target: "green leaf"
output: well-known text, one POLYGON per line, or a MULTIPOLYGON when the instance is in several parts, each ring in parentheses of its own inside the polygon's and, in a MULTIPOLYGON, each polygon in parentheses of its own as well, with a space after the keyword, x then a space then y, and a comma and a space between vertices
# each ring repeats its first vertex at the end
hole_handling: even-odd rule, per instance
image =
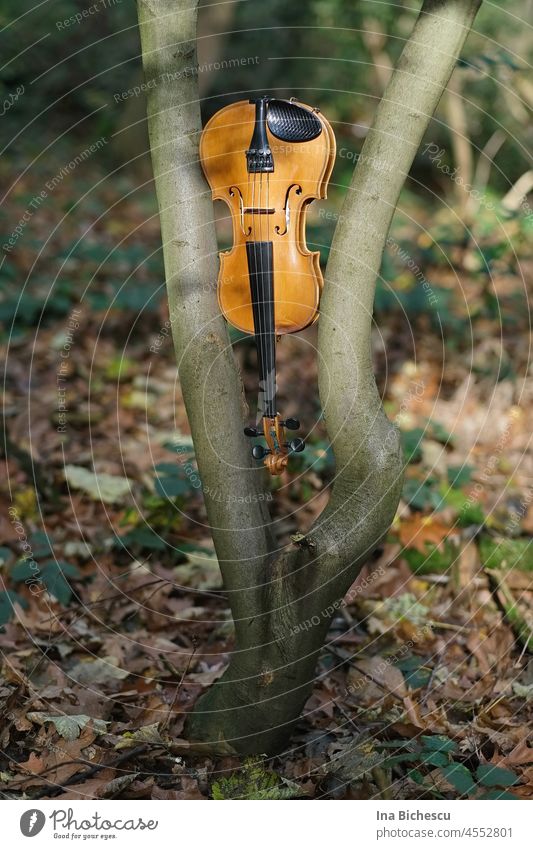
POLYGON ((32 554, 34 558, 44 557, 52 553, 53 550, 51 541, 48 535, 43 531, 37 531, 32 535, 30 540, 32 549, 32 554))
POLYGON ((470 771, 464 765, 454 762, 446 766, 441 768, 441 771, 447 781, 461 794, 469 794, 473 792, 476 786, 470 771))
POLYGON ((474 467, 467 464, 460 466, 450 466, 447 470, 447 476, 449 484, 455 489, 459 489, 467 484, 471 480, 472 472, 474 471, 474 467))
POLYGON ((154 469, 157 473, 161 473, 164 475, 172 476, 178 474, 179 467, 176 461, 172 462, 161 462, 155 465, 154 469))
POLYGON ((457 513, 457 524, 462 527, 468 527, 474 525, 482 525, 486 519, 482 508, 480 504, 476 502, 470 502, 467 496, 461 490, 450 488, 443 482, 439 488, 439 492, 445 504, 453 508, 457 513))
POLYGON ((427 668, 425 660, 418 656, 412 655, 401 659, 394 664, 402 673, 409 688, 413 689, 417 689, 423 686, 428 682, 432 672, 427 668))
POLYGON ((418 753, 403 753, 405 754, 396 755, 389 757, 384 761, 384 765, 389 768, 400 763, 416 761, 420 758, 418 753))
POLYGON ((166 477, 156 478, 154 484, 154 488, 157 495, 164 498, 172 498, 189 494, 193 489, 189 480, 176 476, 172 477, 166 477))
POLYGON ((425 433, 424 429, 420 428, 416 428, 400 432, 405 461, 407 463, 417 463, 421 458, 422 454, 421 447, 421 443, 425 433))
POLYGON ((425 545, 426 552, 424 553, 416 549, 406 549, 401 553, 414 573, 421 574, 444 573, 450 568, 457 556, 457 549, 454 544, 446 540, 440 547, 427 543, 425 545))
POLYGON ((60 560, 56 561, 47 561, 43 564, 43 568, 48 567, 52 564, 56 569, 61 570, 64 575, 69 577, 73 579, 78 579, 82 578, 82 574, 77 566, 65 561, 60 560))
POLYGON ((182 457, 186 456, 190 460, 194 460, 194 446, 191 437, 181 433, 178 433, 173 442, 166 441, 163 443, 163 447, 170 452, 175 453, 182 457))
POLYGON ((468 504, 461 511, 457 519, 457 524, 461 527, 482 526, 485 521, 485 515, 482 506, 477 503, 468 504))
POLYGON ((36 569, 31 569, 30 562, 24 559, 25 560, 20 560, 12 566, 9 573, 13 582, 18 583, 25 581, 32 577, 38 577, 38 573, 36 569))
POLYGON ((0 566, 4 565, 10 560, 13 555, 11 548, 1 546, 0 549, 0 566))
POLYGON ((114 546, 128 549, 133 548, 146 549, 156 551, 164 551, 167 547, 165 540, 150 529, 144 526, 140 526, 131 530, 121 537, 116 538, 114 546))
POLYGON ((476 776, 481 785, 488 787, 508 787, 512 786, 518 782, 518 777, 515 773, 508 769, 488 764, 483 764, 478 766, 476 772, 476 776))
POLYGON ((421 740, 423 744, 423 749, 426 751, 451 752, 457 751, 457 743, 444 735, 422 735, 421 740))
POLYGON ((72 590, 66 577, 77 579, 83 577, 77 567, 71 564, 61 561, 47 560, 42 566, 40 576, 37 572, 36 577, 40 577, 46 591, 59 601, 63 605, 67 605, 70 601, 72 597, 72 590))
POLYGON ((133 747, 140 743, 148 743, 154 745, 164 745, 164 741, 159 730, 159 723, 153 723, 153 724, 142 727, 133 732, 125 732, 120 740, 115 744, 115 749, 119 750, 133 747))
POLYGON ((43 578, 47 592, 57 600, 60 604, 64 606, 68 605, 72 597, 72 591, 70 586, 62 574, 58 570, 51 571, 44 575, 43 578))
POLYGON ((449 763, 449 757, 443 752, 438 751, 434 752, 422 752, 420 756, 420 763, 430 766, 441 767, 446 767, 449 763))
POLYGON ((403 486, 402 497, 414 510, 436 509, 440 509, 442 505, 442 498, 438 491, 434 486, 435 481, 428 479, 422 482, 416 479, 411 478, 407 478, 403 486))
POLYGON ((443 425, 438 422, 434 421, 428 422, 432 438, 444 444, 453 444, 454 439, 452 434, 451 434, 445 429, 443 425))
POLYGON ((72 489, 79 489, 85 492, 94 500, 112 504, 123 501, 129 495, 133 483, 129 478, 102 473, 96 474, 80 466, 68 465, 64 468, 65 479, 72 489))
POLYGON ((417 769, 413 769, 408 772, 408 776, 416 783, 420 785, 424 785, 425 778, 423 774, 417 769))
MULTIPOLYGON (((78 738, 82 729, 91 721, 91 717, 84 715, 58 715, 47 714, 43 712, 32 712, 28 714, 28 720, 41 724, 52 722, 55 726, 57 731, 66 741, 72 741, 78 738)), ((107 723, 100 719, 92 719, 94 730, 99 733, 105 733, 107 723)))
POLYGON ((501 537, 494 538, 487 535, 482 535, 479 541, 480 554, 483 565, 489 569, 506 569, 515 568, 527 572, 533 572, 533 547, 531 539, 509 539, 501 537))
POLYGON ((50 593, 62 604, 67 605, 73 594, 66 577, 79 580, 82 576, 78 568, 70 563, 62 561, 48 560, 33 569, 28 561, 20 561, 11 569, 10 574, 13 581, 17 583, 30 580, 42 586, 42 589, 50 593))

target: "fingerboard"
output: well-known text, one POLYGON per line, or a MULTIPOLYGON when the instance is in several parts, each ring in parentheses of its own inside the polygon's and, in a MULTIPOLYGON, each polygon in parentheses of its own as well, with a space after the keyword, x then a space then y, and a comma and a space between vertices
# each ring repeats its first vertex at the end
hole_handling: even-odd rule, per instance
POLYGON ((258 356, 260 387, 258 406, 258 416, 276 417, 276 391, 275 338, 273 268, 273 243, 264 241, 246 243, 246 247, 256 345, 258 356))

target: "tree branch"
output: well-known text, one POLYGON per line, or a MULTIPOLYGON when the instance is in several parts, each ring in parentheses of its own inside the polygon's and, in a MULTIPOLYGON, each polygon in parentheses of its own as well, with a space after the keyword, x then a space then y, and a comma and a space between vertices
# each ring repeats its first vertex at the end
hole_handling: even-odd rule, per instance
POLYGON ((354 525, 354 497, 360 491, 359 503, 369 506, 367 487, 376 488, 384 526, 398 497, 398 442, 384 414, 374 381, 371 358, 371 328, 375 288, 388 232, 401 189, 431 118, 445 89, 480 4, 481 0, 425 0, 421 12, 383 96, 368 134, 336 227, 327 269, 319 326, 319 376, 320 394, 329 436, 334 448, 338 478, 328 507, 318 523, 322 533, 333 534, 329 528, 334 526, 341 558, 350 561, 366 546, 354 525))
POLYGON ((191 428, 210 526, 228 590, 240 591, 251 563, 261 564, 269 547, 269 519, 260 488, 262 477, 251 465, 249 444, 242 434, 246 413, 243 387, 233 355, 226 324, 220 312, 216 295, 218 268, 217 247, 211 196, 199 164, 198 149, 201 121, 198 93, 196 46, 197 5, 191 0, 137 0, 148 105, 148 124, 156 190, 160 212, 164 259, 173 337, 183 395, 191 428))

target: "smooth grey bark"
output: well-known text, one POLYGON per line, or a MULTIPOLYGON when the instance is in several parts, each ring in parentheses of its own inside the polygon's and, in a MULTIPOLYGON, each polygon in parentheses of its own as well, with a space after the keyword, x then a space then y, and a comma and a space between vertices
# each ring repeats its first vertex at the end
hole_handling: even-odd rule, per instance
POLYGON ((216 298, 217 252, 211 197, 197 158, 201 123, 195 67, 196 9, 190 0, 137 0, 146 82, 156 81, 147 91, 150 141, 160 214, 171 320, 179 373, 205 496, 208 517, 235 623, 237 642, 225 675, 199 700, 185 728, 190 738, 231 747, 241 753, 272 753, 283 748, 312 688, 317 657, 336 606, 390 526, 399 500, 403 471, 398 432, 384 414, 372 371, 370 339, 375 285, 392 216, 403 184, 432 115, 445 88, 481 0, 426 0, 376 113, 338 221, 328 263, 319 324, 319 389, 327 427, 335 455, 336 475, 329 503, 300 544, 276 551, 262 495, 262 472, 251 468, 249 443, 241 433, 246 411, 242 387, 216 298))

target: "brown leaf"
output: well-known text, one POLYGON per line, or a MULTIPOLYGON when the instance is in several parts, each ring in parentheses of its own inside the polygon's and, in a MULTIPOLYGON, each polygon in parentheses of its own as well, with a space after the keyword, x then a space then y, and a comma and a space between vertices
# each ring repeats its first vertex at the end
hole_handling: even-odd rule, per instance
POLYGON ((358 658, 356 667, 350 667, 347 676, 347 688, 353 694, 361 695, 367 704, 380 699, 385 695, 392 694, 402 698, 407 695, 407 688, 401 671, 395 667, 390 659, 376 655, 369 658, 358 658))
POLYGON ((40 757, 35 753, 31 751, 29 758, 26 762, 22 762, 18 764, 19 768, 24 770, 24 771, 33 775, 37 775, 41 773, 46 767, 46 763, 44 759, 40 757))
POLYGON ((449 526, 436 519, 431 516, 424 516, 421 514, 415 514, 412 518, 402 519, 398 532, 401 543, 407 548, 413 548, 424 554, 427 554, 426 544, 432 544, 439 547, 450 533, 449 526))
POLYGON ((96 799, 101 798, 100 791, 106 787, 106 782, 111 781, 116 772, 113 769, 109 768, 99 772, 97 777, 89 779, 79 784, 71 785, 65 788, 65 792, 56 798, 63 800, 73 800, 96 799))
POLYGON ((406 713, 408 718, 413 725, 421 729, 426 728, 426 724, 423 720, 420 715, 419 705, 413 701, 410 697, 406 696, 403 700, 404 705, 406 709, 406 713))
POLYGON ((71 742, 66 741, 56 735, 50 735, 45 744, 47 748, 40 758, 32 759, 31 754, 29 761, 19 766, 25 766, 33 775, 20 785, 21 789, 38 784, 58 784, 63 785, 65 781, 77 773, 85 770, 99 760, 89 760, 84 756, 84 752, 95 740, 96 735, 90 726, 86 726, 81 733, 79 738, 71 742), (37 777, 46 770, 46 774, 39 778, 37 777), (38 765, 38 769, 32 768, 38 765))
POLYGON ((510 753, 500 760, 500 765, 505 766, 510 766, 524 764, 533 764, 533 748, 529 745, 527 737, 529 733, 529 728, 525 727, 524 730, 524 739, 522 740, 514 747, 510 753))

